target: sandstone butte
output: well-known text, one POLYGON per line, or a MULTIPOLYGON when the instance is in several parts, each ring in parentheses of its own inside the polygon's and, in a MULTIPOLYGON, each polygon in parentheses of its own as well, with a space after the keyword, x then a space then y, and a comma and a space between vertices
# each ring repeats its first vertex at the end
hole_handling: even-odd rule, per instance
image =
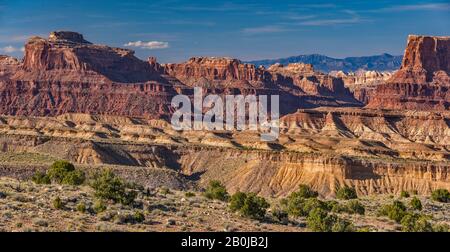
POLYGON ((401 67, 390 79, 375 88, 369 100, 367 107, 372 108, 382 107, 388 109, 416 109, 425 110, 429 109, 436 110, 448 110, 450 106, 450 37, 436 37, 412 35, 408 37, 408 41, 401 67))
MULTIPOLYGON (((148 168, 148 173, 136 175, 130 169, 128 176, 150 186, 165 184, 182 189, 191 183, 204 185, 211 179, 221 179, 230 191, 252 191, 267 196, 284 196, 296 189, 300 183, 310 184, 323 195, 332 195, 338 186, 347 185, 354 186, 360 194, 383 193, 394 193, 404 190, 415 190, 424 195, 437 188, 450 188, 450 117, 448 109, 450 100, 449 37, 410 36, 401 68, 395 74, 364 73, 356 77, 340 73, 331 75, 315 71, 312 65, 305 64, 273 65, 266 69, 229 58, 195 57, 183 63, 160 64, 152 56, 146 61, 138 59, 131 50, 93 44, 76 32, 52 32, 48 39, 33 37, 26 42, 24 59, 20 61, 8 56, 0 56, 0 144, 2 151, 35 153, 67 159, 77 163, 94 167, 106 164, 148 168), (202 87, 206 93, 224 94, 277 94, 281 96, 281 136, 277 142, 260 142, 258 132, 174 132, 167 121, 174 109, 169 106, 173 96, 179 94, 192 95, 195 86, 202 87)), ((17 165, 0 163, 0 174, 26 178, 38 165, 29 170, 17 165)))

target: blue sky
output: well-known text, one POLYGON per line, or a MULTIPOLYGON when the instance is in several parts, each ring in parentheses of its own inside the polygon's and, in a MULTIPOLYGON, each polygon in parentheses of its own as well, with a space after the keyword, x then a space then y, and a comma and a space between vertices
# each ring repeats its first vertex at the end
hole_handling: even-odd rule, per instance
POLYGON ((407 1, 386 1, 382 0, 362 1, 263 1, 184 1, 178 0, 156 1, 111 1, 99 0, 82 1, 22 0, 8 1, 0 0, 0 54, 7 54, 21 57, 23 53, 21 49, 27 37, 37 35, 46 37, 51 30, 71 30, 83 33, 86 39, 92 42, 133 49, 138 57, 156 56, 160 62, 181 62, 193 56, 228 56, 245 60, 285 57, 302 54, 319 53, 334 57, 357 56, 379 54, 385 52, 398 55, 403 53, 408 33, 446 36, 450 36, 450 1, 435 0, 407 1))

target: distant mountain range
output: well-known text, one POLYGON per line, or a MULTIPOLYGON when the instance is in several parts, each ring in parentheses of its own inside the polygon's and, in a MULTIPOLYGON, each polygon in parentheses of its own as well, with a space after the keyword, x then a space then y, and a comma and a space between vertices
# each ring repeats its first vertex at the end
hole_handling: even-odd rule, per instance
POLYGON ((381 55, 357 57, 349 57, 342 59, 338 59, 318 54, 302 55, 276 59, 270 59, 250 61, 246 62, 257 66, 262 65, 267 67, 276 63, 280 63, 284 65, 291 63, 305 63, 312 64, 315 70, 326 72, 335 71, 354 72, 360 69, 382 71, 389 71, 396 70, 401 66, 402 60, 402 56, 394 56, 386 53, 381 55))

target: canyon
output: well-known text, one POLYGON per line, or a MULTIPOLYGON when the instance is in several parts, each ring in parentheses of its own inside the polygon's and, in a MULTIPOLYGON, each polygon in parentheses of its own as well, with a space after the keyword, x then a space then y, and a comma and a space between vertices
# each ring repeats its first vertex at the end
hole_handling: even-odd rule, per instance
POLYGON ((449 37, 409 36, 407 46, 401 67, 395 72, 321 73, 313 65, 304 63, 276 64, 266 67, 244 63, 237 59, 212 57, 194 57, 182 63, 159 64, 152 56, 146 62, 136 57, 131 50, 93 44, 76 32, 52 32, 48 38, 32 37, 25 44, 25 55, 22 61, 6 56, 0 56, 0 152, 9 158, 0 159, 0 174, 21 179, 29 178, 34 171, 45 169, 52 160, 65 159, 75 163, 86 169, 113 167, 120 175, 149 187, 167 186, 178 189, 204 187, 210 180, 221 180, 230 192, 242 191, 255 192, 266 197, 283 197, 296 190, 300 184, 309 184, 324 197, 333 197, 336 189, 345 185, 354 187, 360 195, 380 194, 414 190, 425 195, 438 188, 450 189, 450 78, 449 37), (174 110, 169 102, 177 93, 192 96, 194 87, 202 87, 205 93, 222 95, 235 94, 280 95, 280 137, 276 141, 262 142, 257 131, 174 131, 168 123, 174 110), (10 157, 8 153, 35 155, 39 158, 22 162, 10 157))

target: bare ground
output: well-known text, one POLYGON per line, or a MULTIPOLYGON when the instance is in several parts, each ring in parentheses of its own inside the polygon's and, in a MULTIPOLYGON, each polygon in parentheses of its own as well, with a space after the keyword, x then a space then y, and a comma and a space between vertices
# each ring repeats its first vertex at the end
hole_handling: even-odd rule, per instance
MULTIPOLYGON (((124 206, 120 204, 106 203, 107 209, 99 214, 91 210, 96 200, 93 194, 93 190, 88 186, 38 185, 30 181, 20 181, 15 179, 2 177, 0 181, 0 231, 22 232, 35 231, 69 231, 74 232, 97 231, 107 232, 112 231, 126 232, 179 231, 216 231, 297 232, 307 231, 305 218, 292 218, 285 224, 277 222, 272 218, 269 210, 265 220, 261 221, 248 219, 230 211, 226 203, 214 200, 210 200, 203 197, 201 192, 192 192, 194 196, 188 196, 185 191, 170 190, 164 187, 139 194, 135 206, 124 206), (136 212, 144 213, 145 219, 142 223, 130 221, 136 212), (57 197, 61 198, 63 207, 59 209, 54 208, 54 201, 57 197), (80 212, 76 207, 81 203, 86 204, 87 212, 80 212)), ((366 209, 366 215, 358 215, 340 214, 341 217, 351 221, 358 230, 375 231, 400 231, 400 225, 384 217, 377 217, 377 211, 381 205, 390 203, 399 197, 387 195, 365 197, 360 199, 366 209)), ((445 223, 450 224, 450 204, 433 202, 425 197, 420 197, 424 206, 422 213, 431 216, 433 223, 445 223)), ((268 199, 274 206, 278 203, 278 199, 268 199)), ((401 199, 406 205, 411 198, 401 199)))

